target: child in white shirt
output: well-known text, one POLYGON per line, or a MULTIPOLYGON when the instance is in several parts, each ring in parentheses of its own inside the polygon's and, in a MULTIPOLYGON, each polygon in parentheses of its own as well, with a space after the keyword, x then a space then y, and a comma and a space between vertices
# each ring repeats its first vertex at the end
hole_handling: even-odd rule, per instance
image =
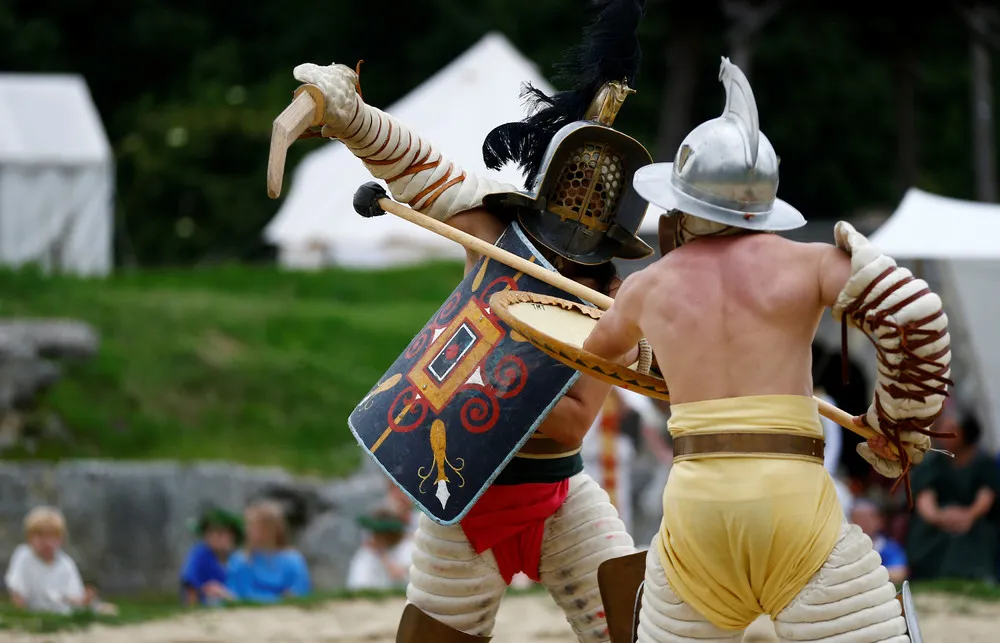
POLYGON ((389 508, 383 507, 376 510, 370 515, 359 518, 359 522, 369 533, 361 548, 356 553, 351 562, 346 585, 348 590, 383 590, 406 587, 412 555, 412 541, 404 521, 396 512, 389 508))
POLYGON ((65 520, 58 510, 48 507, 39 507, 30 512, 25 519, 26 544, 19 545, 13 553, 4 581, 11 599, 15 606, 33 611, 68 614, 75 608, 88 605, 93 597, 88 595, 75 563, 61 548, 66 533, 65 520))

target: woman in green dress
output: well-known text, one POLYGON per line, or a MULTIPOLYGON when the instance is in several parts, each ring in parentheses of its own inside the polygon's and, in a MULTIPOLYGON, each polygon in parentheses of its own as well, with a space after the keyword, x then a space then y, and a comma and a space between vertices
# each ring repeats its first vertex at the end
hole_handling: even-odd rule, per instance
POLYGON ((960 423, 954 415, 944 415, 940 422, 940 430, 954 433, 956 437, 939 440, 941 448, 954 453, 954 458, 940 452, 931 452, 913 472, 912 487, 917 502, 909 533, 907 550, 913 579, 949 578, 991 581, 996 579, 998 539, 999 538, 996 499, 1000 489, 1000 472, 995 461, 978 447, 982 428, 973 416, 965 416, 960 423))

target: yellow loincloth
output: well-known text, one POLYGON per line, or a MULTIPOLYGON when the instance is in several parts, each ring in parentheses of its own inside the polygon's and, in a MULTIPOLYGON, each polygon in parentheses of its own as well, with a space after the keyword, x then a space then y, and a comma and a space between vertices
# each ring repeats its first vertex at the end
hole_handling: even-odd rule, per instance
MULTIPOLYGON (((716 626, 731 630, 744 629, 762 613, 776 615, 793 599, 830 556, 844 518, 833 483, 822 464, 792 456, 767 456, 703 455, 674 463, 663 496, 664 517, 661 525, 659 555, 669 583, 678 596, 716 626)), ((804 434, 823 438, 815 399, 802 396, 773 395, 723 399, 672 405, 669 429, 674 438, 695 432, 712 433, 731 431, 804 434)))

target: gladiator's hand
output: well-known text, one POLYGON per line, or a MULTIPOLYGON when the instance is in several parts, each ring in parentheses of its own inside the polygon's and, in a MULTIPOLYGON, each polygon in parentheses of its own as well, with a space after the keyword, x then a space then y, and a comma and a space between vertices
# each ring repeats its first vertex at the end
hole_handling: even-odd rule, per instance
POLYGON ((323 135, 328 136, 338 136, 344 133, 357 112, 358 104, 361 100, 358 91, 359 84, 357 72, 342 64, 333 64, 326 66, 306 63, 297 66, 293 71, 294 78, 302 83, 315 85, 320 89, 325 99, 325 109, 323 135))
MULTIPOLYGON (((899 478, 903 472, 903 465, 889 440, 881 435, 870 439, 865 443, 858 444, 856 452, 881 475, 891 478, 899 478)), ((927 439, 916 443, 904 442, 903 444, 912 465, 916 465, 922 461, 926 452, 930 447, 930 439, 920 434, 913 434, 927 439)))
POLYGON ((877 436, 866 441, 870 449, 879 457, 888 460, 898 460, 899 458, 887 438, 881 436, 877 436))

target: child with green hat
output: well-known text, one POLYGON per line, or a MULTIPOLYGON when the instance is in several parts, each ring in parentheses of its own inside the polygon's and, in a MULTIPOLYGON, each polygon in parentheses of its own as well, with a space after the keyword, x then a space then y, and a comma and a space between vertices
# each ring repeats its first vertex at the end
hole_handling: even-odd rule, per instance
POLYGON ((381 590, 406 586, 412 554, 411 538, 407 532, 407 526, 402 517, 390 508, 382 506, 376 509, 371 513, 358 518, 359 523, 368 533, 365 541, 352 560, 350 566, 346 585, 349 590, 381 590))
POLYGON ((189 552, 181 574, 181 581, 184 603, 190 607, 197 605, 216 605, 227 599, 231 599, 230 593, 226 588, 226 564, 230 554, 243 541, 243 526, 241 517, 219 508, 211 508, 202 513, 201 517, 192 525, 192 529, 199 536, 199 540, 189 552))

